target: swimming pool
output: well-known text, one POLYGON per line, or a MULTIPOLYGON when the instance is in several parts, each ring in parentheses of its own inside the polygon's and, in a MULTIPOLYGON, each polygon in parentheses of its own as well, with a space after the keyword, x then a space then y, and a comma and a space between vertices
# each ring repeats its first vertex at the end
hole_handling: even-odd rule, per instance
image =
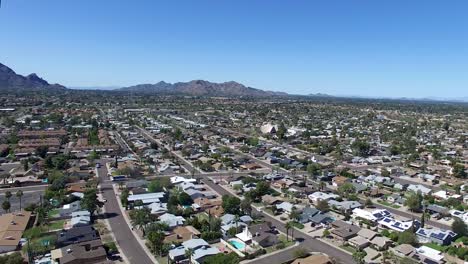
POLYGON ((235 247, 235 248, 239 250, 243 250, 245 248, 245 244, 241 242, 234 240, 230 240, 229 243, 235 247))

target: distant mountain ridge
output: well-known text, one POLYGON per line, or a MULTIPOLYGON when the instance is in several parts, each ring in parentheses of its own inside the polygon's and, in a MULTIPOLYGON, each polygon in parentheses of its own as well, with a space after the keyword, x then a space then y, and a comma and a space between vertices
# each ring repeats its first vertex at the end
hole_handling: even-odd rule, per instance
POLYGON ((55 91, 60 90, 66 90, 66 88, 59 84, 50 84, 46 81, 38 76, 34 73, 30 74, 26 76, 20 75, 16 73, 10 68, 5 65, 0 63, 0 91, 30 91, 53 90, 55 91))
POLYGON ((119 91, 125 91, 141 93, 160 94, 172 94, 196 96, 240 96, 257 96, 261 97, 268 96, 285 96, 289 94, 281 92, 266 91, 246 86, 237 82, 232 81, 220 83, 216 83, 203 80, 194 80, 187 82, 178 82, 173 84, 162 81, 155 84, 142 84, 116 89, 119 91))

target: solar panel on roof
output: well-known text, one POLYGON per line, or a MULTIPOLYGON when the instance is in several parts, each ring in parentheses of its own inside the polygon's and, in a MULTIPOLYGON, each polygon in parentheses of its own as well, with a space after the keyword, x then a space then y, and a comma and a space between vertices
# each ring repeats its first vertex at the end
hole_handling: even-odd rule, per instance
POLYGON ((416 232, 419 234, 426 236, 427 235, 424 229, 420 229, 416 232))

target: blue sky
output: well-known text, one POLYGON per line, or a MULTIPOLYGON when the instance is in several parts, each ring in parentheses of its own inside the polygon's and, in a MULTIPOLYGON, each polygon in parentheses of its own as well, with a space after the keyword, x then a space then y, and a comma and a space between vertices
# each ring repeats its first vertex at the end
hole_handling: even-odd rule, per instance
POLYGON ((141 83, 154 83, 161 80, 172 82, 204 79, 217 82, 234 80, 256 88, 302 94, 321 92, 336 95, 352 95, 398 97, 468 97, 468 1, 420 1, 394 0, 388 1, 362 0, 292 1, 258 0, 214 1, 196 0, 185 1, 53 0, 3 0, 0 12, 0 61, 21 74, 37 73, 50 81, 70 86, 123 86, 141 83))

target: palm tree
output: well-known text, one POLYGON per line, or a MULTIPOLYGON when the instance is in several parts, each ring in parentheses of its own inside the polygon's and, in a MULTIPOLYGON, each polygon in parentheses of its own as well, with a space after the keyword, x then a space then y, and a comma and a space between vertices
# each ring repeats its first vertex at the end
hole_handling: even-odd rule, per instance
POLYGON ((239 229, 238 228, 238 224, 240 219, 239 215, 236 214, 234 220, 236 224, 236 231, 237 233, 239 229))
POLYGON ((192 248, 187 248, 185 251, 185 257, 187 257, 190 261, 191 263, 191 258, 192 258, 195 252, 196 251, 192 248))
POLYGON ((9 209, 10 211, 11 206, 10 202, 7 200, 5 200, 2 204, 2 209, 6 212, 4 213, 8 213, 9 209))
POLYGON ((5 197, 8 202, 12 196, 12 193, 10 191, 6 191, 5 193, 5 197))
POLYGON ((289 230, 292 228, 294 228, 292 222, 290 221, 291 222, 287 222, 285 225, 286 233, 287 237, 287 241, 289 241, 289 230))
POLYGON ((145 236, 145 228, 147 224, 148 224, 150 220, 149 218, 149 214, 148 210, 144 209, 137 209, 139 210, 135 210, 131 217, 132 223, 135 226, 140 230, 142 231, 143 236, 145 236))
POLYGON ((290 221, 291 223, 291 227, 292 225, 291 230, 291 240, 294 240, 294 232, 295 228, 294 225, 294 221, 290 221))
POLYGON ((22 209, 22 198, 23 194, 22 190, 18 190, 16 193, 16 197, 20 198, 19 199, 20 212, 22 209))
POLYGON ((320 180, 319 187, 320 192, 321 191, 325 188, 326 184, 325 182, 321 181, 320 180))

